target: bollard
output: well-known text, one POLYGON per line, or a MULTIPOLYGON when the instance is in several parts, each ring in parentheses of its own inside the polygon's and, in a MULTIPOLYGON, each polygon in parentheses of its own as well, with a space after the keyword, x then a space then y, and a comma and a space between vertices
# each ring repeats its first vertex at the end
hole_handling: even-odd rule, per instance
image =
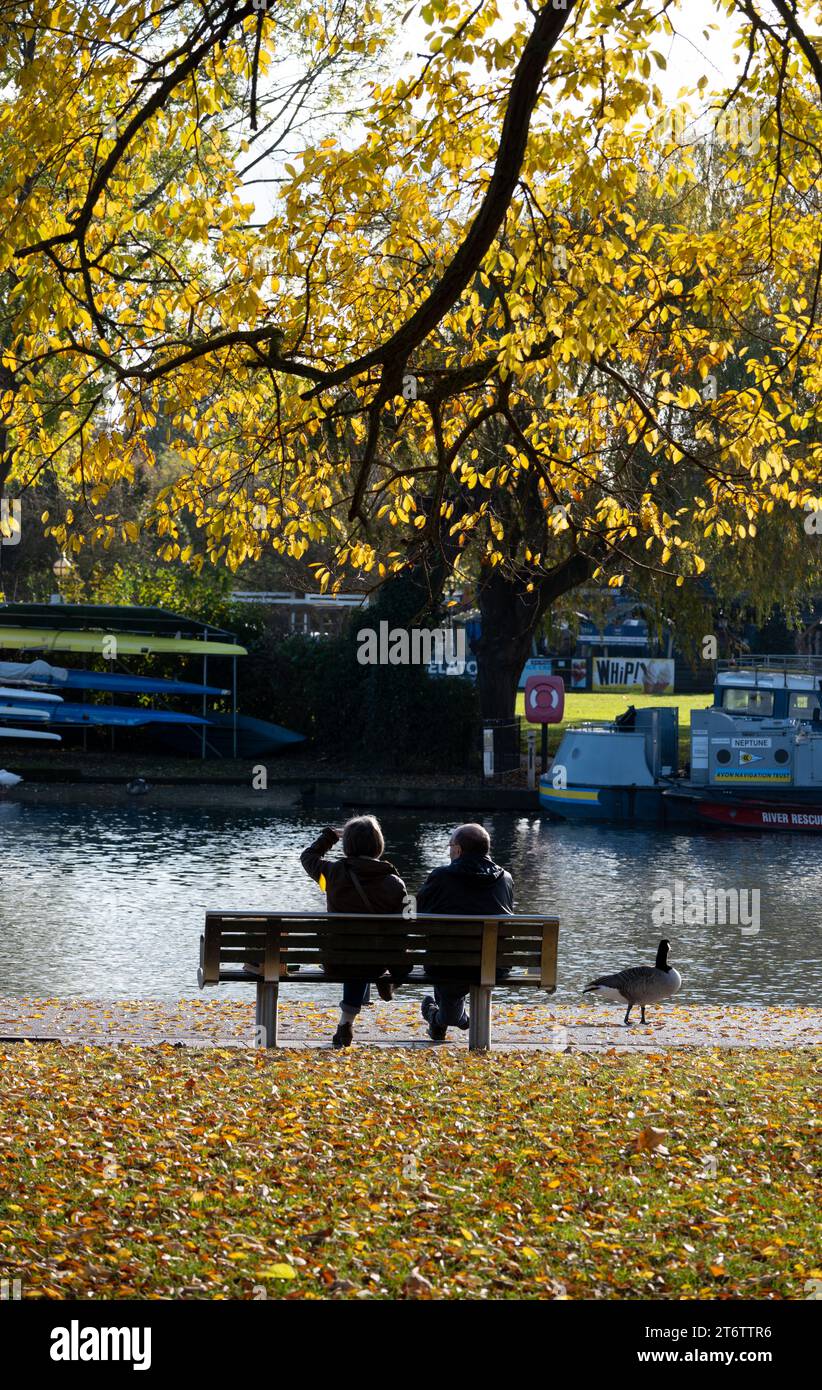
POLYGON ((494 773, 494 730, 491 728, 485 728, 483 732, 483 768, 484 776, 489 779, 493 779, 494 773))
POLYGON ((527 731, 527 784, 529 789, 535 789, 536 785, 536 728, 529 728, 527 731))

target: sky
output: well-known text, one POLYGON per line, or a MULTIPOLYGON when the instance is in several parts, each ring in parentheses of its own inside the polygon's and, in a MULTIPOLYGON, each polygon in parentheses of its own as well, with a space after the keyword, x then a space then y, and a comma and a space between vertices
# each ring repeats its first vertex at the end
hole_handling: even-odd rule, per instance
MULTIPOLYGON (((708 78, 710 90, 721 90, 733 82, 737 70, 734 61, 734 41, 740 30, 740 23, 709 0, 688 0, 674 16, 675 35, 663 30, 654 46, 667 59, 667 69, 654 71, 654 79, 667 101, 674 105, 684 88, 693 88, 704 73, 708 78), (712 24, 718 26, 706 35, 706 28, 712 24)), ((398 36, 396 76, 403 70, 402 55, 414 55, 406 68, 410 73, 419 70, 421 58, 429 49, 424 39, 431 26, 420 18, 421 0, 412 7, 409 0, 409 8, 398 36)), ((255 220, 264 221, 270 214, 275 186, 267 181, 274 178, 285 159, 293 160, 297 150, 293 149, 276 160, 268 159, 253 171, 254 183, 246 188, 255 208, 255 220)), ((520 0, 501 1, 501 9, 513 17, 524 12, 520 0)), ((322 117, 311 126, 311 137, 316 139, 325 133, 322 117)), ((358 137, 357 127, 351 127, 344 136, 345 142, 353 144, 358 137)), ((332 134, 340 133, 331 125, 332 134)), ((483 67, 478 74, 485 78, 483 67)))

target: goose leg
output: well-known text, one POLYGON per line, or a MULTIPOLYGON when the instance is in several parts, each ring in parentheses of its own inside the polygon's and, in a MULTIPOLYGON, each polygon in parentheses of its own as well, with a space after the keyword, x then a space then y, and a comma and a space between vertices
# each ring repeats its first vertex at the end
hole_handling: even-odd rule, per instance
POLYGON ((645 1007, 643 1004, 641 1007, 641 1022, 644 1026, 646 1024, 645 1011, 645 1007))
POLYGON ((624 1024, 627 1026, 631 1026, 629 1016, 632 1010, 633 1004, 629 1004, 626 1013, 624 1020, 624 1024))

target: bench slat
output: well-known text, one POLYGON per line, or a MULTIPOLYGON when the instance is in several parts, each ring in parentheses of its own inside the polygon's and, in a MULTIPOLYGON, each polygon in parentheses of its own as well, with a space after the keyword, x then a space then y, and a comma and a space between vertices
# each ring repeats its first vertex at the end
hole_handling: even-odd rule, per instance
MULTIPOLYGON (((312 936, 345 935, 357 931, 387 935, 416 935, 425 937, 436 931, 436 923, 419 923, 414 919, 389 918, 385 919, 364 917, 359 918, 329 919, 320 925, 305 922, 291 923, 278 919, 249 927, 239 927, 234 923, 221 923, 220 927, 223 940, 229 943, 237 939, 245 940, 255 937, 263 938, 269 929, 279 928, 284 936, 312 936)), ((450 936, 479 936, 483 928, 483 922, 472 920, 442 926, 441 931, 450 936)), ((524 929, 516 933, 541 938, 541 928, 534 927, 524 929)))
POLYGON ((415 917, 404 917, 402 913, 364 913, 360 911, 354 913, 224 912, 209 911, 207 915, 211 920, 226 924, 234 923, 239 927, 272 922, 286 924, 334 924, 346 921, 365 919, 379 923, 419 922, 423 924, 449 923, 456 925, 481 925, 488 920, 514 925, 542 925, 545 921, 558 920, 538 914, 499 914, 496 918, 475 914, 419 914, 415 917))
MULTIPOLYGON (((476 973, 481 967, 475 955, 405 954, 392 955, 382 952, 369 954, 325 953, 301 952, 282 952, 280 956, 280 972, 290 965, 319 966, 324 963, 332 967, 348 965, 351 970, 378 971, 388 968, 405 971, 415 968, 470 968, 476 973)), ((541 971, 542 958, 538 952, 512 955, 497 955, 495 970, 520 968, 541 971)), ((262 968, 264 959, 260 952, 253 955, 240 955, 233 959, 223 958, 222 966, 239 967, 245 964, 262 968)))
MULTIPOLYGON (((436 934, 429 932, 416 932, 407 929, 392 933, 381 931, 337 930, 332 933, 315 933, 284 931, 280 933, 283 944, 287 941, 300 945, 316 944, 320 946, 330 937, 338 941, 344 940, 353 944, 385 940, 394 944, 408 941, 412 946, 421 949, 428 943, 443 943, 446 948, 449 943, 458 943, 463 949, 482 945, 482 930, 465 933, 440 932, 436 934)), ((222 932, 222 951, 253 948, 264 950, 267 933, 229 934, 222 932)), ((533 949, 542 949, 543 932, 529 934, 496 934, 501 948, 517 949, 521 946, 533 949)))
POLYGON ((252 930, 263 929, 270 924, 280 924, 285 929, 299 930, 301 926, 307 929, 334 929, 345 922, 366 921, 382 926, 413 927, 416 922, 423 928, 435 928, 438 923, 448 923, 448 929, 480 929, 487 920, 495 920, 502 931, 528 928, 541 931, 543 924, 559 919, 523 914, 504 914, 494 919, 481 916, 437 914, 423 914, 405 917, 401 914, 365 914, 361 912, 344 914, 235 913, 231 914, 210 912, 207 918, 227 930, 252 930))
MULTIPOLYGON (((304 965, 299 973, 281 977, 280 983, 289 985, 312 984, 340 984, 346 982, 346 974, 339 972, 331 971, 327 973, 316 969, 306 969, 304 965)), ((222 968, 218 980, 210 983, 258 983, 261 977, 235 968, 222 968)), ((521 987, 541 988, 538 974, 515 976, 500 982, 499 988, 510 985, 521 987)), ((416 985, 437 983, 437 981, 418 969, 406 983, 416 985)))
MULTIPOLYGON (((264 943, 268 930, 279 931, 283 938, 297 939, 324 939, 329 936, 340 938, 359 935, 394 937, 411 937, 424 942, 432 937, 441 936, 451 939, 459 938, 480 941, 483 931, 482 926, 472 925, 471 930, 452 931, 444 925, 438 930, 405 924, 392 931, 383 926, 373 925, 364 921, 353 926, 336 925, 333 930, 320 932, 293 929, 284 924, 276 923, 266 930, 237 932, 220 929, 220 938, 226 946, 255 942, 264 943)), ((516 931, 497 932, 499 941, 522 940, 542 943, 543 932, 541 928, 516 931)))
MULTIPOLYGON (((420 938, 411 940, 360 935, 340 936, 333 939, 294 938, 289 934, 280 938, 280 949, 284 955, 296 950, 335 951, 344 950, 354 952, 366 951, 377 952, 384 950, 394 953, 408 951, 418 954, 433 950, 441 953, 475 951, 479 957, 481 941, 478 937, 476 941, 460 938, 437 937, 424 940, 420 938)), ((264 955, 265 941, 256 941, 252 943, 240 944, 222 948, 221 959, 245 959, 251 954, 264 955)), ((541 941, 506 944, 505 952, 528 951, 539 953, 541 949, 541 941)))

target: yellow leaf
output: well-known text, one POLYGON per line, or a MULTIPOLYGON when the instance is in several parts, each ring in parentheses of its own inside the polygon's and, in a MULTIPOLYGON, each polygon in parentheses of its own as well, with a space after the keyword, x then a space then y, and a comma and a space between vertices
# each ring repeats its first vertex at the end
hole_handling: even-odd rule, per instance
POLYGON ((292 1266, 282 1263, 268 1266, 257 1271, 258 1275, 265 1278, 282 1279, 292 1279, 296 1277, 296 1271, 292 1266))

